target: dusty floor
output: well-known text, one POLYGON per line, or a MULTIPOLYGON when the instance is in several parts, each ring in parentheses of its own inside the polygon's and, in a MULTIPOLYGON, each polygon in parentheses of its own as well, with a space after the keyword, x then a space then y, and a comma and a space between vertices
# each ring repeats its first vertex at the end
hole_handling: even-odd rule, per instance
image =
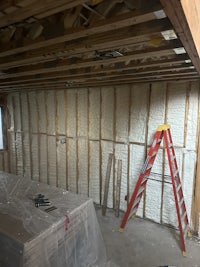
POLYGON ((132 267, 157 267, 166 265, 180 267, 200 267, 200 240, 187 239, 186 243, 187 249, 187 257, 183 257, 180 249, 179 238, 179 232, 164 226, 145 220, 136 217, 134 220, 129 220, 123 233, 119 233, 118 230, 122 219, 123 213, 121 213, 119 218, 116 218, 113 211, 108 209, 105 217, 102 217, 101 210, 98 206, 97 209, 97 216, 105 243, 107 251, 108 258, 113 263, 109 266, 132 267))

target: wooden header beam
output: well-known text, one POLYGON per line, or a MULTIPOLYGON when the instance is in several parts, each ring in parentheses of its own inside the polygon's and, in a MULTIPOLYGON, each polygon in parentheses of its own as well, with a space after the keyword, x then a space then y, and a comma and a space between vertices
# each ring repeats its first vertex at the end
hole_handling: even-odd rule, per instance
MULTIPOLYGON (((197 71, 200 75, 200 60, 198 52, 194 41, 186 18, 184 12, 183 8, 179 0, 160 0, 164 10, 166 14, 170 20, 177 34, 182 42, 184 47, 187 52, 197 71)), ((188 4, 192 5, 191 1, 189 1, 190 3, 188 4)))
POLYGON ((194 1, 188 0, 181 0, 181 4, 190 29, 194 42, 196 46, 197 51, 200 58, 200 36, 199 32, 200 26, 200 1, 198 0, 192 0, 194 1))

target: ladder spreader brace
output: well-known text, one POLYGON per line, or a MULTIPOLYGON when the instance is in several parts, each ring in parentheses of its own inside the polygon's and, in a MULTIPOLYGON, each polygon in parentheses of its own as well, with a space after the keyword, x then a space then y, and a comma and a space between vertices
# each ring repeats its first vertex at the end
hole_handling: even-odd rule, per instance
POLYGON ((162 140, 164 138, 168 159, 170 170, 172 182, 174 197, 175 201, 178 220, 180 234, 181 248, 182 246, 183 256, 186 256, 185 238, 187 234, 190 235, 188 218, 180 178, 174 149, 170 129, 170 125, 159 125, 156 132, 153 141, 142 169, 135 188, 127 208, 127 210, 122 221, 119 231, 123 232, 128 219, 133 216, 135 216, 138 208, 148 180, 152 168, 158 151, 162 140))

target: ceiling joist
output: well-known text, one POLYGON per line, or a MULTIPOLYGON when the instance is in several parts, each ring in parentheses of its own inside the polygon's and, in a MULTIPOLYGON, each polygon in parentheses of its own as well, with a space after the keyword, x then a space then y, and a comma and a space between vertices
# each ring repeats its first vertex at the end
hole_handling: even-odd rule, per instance
POLYGON ((196 49, 179 0, 142 0, 138 1, 120 0, 103 0, 95 2, 94 0, 60 0, 56 1, 20 0, 12 1, 8 0, 0 4, 0 92, 68 88, 79 88, 83 86, 100 86, 125 83, 180 80, 199 79, 200 64, 196 49))

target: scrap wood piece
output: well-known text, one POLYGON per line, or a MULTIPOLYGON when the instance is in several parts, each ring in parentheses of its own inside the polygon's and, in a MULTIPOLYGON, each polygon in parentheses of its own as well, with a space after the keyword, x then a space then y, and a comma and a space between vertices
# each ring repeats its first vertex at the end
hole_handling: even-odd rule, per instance
POLYGON ((120 200, 121 186, 122 169, 122 160, 118 160, 117 173, 117 177, 116 192, 115 210, 115 216, 118 217, 119 217, 120 200))
POLYGON ((114 155, 110 153, 109 156, 107 167, 106 176, 104 190, 104 196, 102 208, 102 215, 105 216, 106 212, 107 205, 108 193, 109 189, 110 177, 111 172, 112 162, 114 155))

